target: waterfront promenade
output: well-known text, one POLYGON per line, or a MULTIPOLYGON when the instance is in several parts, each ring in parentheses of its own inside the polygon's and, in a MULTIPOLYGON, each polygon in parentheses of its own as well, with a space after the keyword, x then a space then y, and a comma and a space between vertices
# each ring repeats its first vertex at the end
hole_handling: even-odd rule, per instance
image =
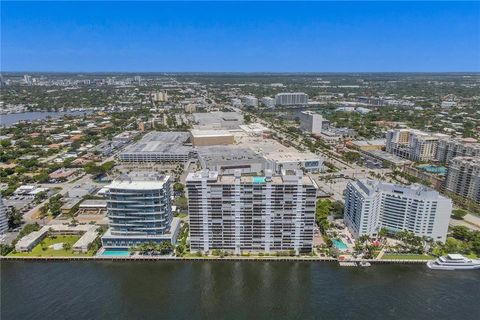
MULTIPOLYGON (((66 257, 26 257, 10 256, 0 257, 0 260, 18 260, 41 261, 124 261, 233 261, 237 262, 244 261, 253 261, 264 262, 268 261, 287 262, 339 262, 339 260, 335 258, 323 257, 287 257, 265 256, 244 257, 240 256, 216 257, 184 257, 162 256, 145 256, 135 255, 133 256, 84 256, 74 257, 70 256, 66 257)), ((368 262, 372 264, 425 264, 427 260, 403 259, 351 259, 346 261, 358 263, 361 262, 368 262)))

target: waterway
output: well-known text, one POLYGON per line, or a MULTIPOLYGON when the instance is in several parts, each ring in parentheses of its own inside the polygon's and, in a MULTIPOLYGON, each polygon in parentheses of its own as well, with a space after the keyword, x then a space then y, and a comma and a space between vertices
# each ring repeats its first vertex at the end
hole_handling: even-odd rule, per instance
POLYGON ((378 265, 367 268, 340 267, 333 263, 321 262, 224 262, 208 261, 204 262, 172 261, 144 262, 76 261, 62 262, 5 261, 1 262, 1 320, 16 319, 429 319, 478 319, 480 315, 480 270, 454 272, 429 270, 423 265, 378 265))
POLYGON ((27 121, 44 120, 48 118, 58 118, 68 114, 69 115, 77 116, 89 113, 91 111, 68 111, 64 112, 27 112, 8 114, 0 114, 0 126, 10 126, 20 121, 27 121))

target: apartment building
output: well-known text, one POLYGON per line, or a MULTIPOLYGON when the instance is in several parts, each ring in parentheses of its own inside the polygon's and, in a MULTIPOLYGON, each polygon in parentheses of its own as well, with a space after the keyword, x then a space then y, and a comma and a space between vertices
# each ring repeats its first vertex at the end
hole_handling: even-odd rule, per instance
POLYGON ((415 161, 421 162, 426 161, 431 161, 435 159, 437 145, 438 141, 438 137, 434 136, 421 132, 410 135, 409 148, 410 146, 410 160, 415 161))
POLYGON ((308 104, 308 95, 304 93, 280 93, 275 95, 275 105, 278 106, 303 106, 308 104))
POLYGON ((109 224, 109 229, 102 238, 102 243, 105 248, 127 248, 134 245, 138 245, 144 242, 154 242, 169 241, 174 243, 177 235, 179 224, 179 220, 172 217, 171 200, 171 185, 169 176, 148 172, 134 172, 134 173, 122 175, 117 178, 107 187, 108 191, 106 193, 109 224))
POLYGON ((273 108, 275 105, 275 99, 270 97, 264 97, 260 99, 261 104, 262 104, 266 107, 273 108))
POLYGON ((330 126, 330 122, 322 117, 322 115, 309 111, 303 111, 299 113, 300 125, 301 130, 311 133, 315 134, 319 134, 323 131, 328 130, 330 126))
POLYGON ((2 199, 0 196, 0 234, 1 234, 5 233, 8 229, 8 223, 7 208, 5 204, 4 204, 2 199))
POLYGON ((461 196, 472 200, 480 204, 480 157, 458 157, 450 160, 445 183, 445 190, 449 191, 461 196))
POLYGON ((413 129, 393 129, 386 132, 386 151, 400 157, 414 161, 432 161, 436 159, 438 143, 439 139, 444 139, 449 136, 442 134, 432 134, 413 129))
POLYGON ((252 96, 244 96, 243 98, 242 96, 242 101, 245 106, 250 107, 258 107, 258 99, 256 97, 252 96))
POLYGON ((426 236, 436 241, 445 242, 452 208, 451 200, 442 196, 436 191, 421 185, 403 186, 369 180, 358 180, 348 184, 346 189, 344 218, 346 224, 353 236, 357 238, 363 235, 376 236, 381 228, 385 228, 392 232, 402 231, 404 230, 412 232, 418 236, 426 236))
POLYGON ((294 250, 298 252, 310 252, 312 248, 317 185, 308 177, 303 175, 301 171, 285 171, 280 175, 272 175, 271 170, 266 170, 265 176, 242 176, 240 171, 236 171, 234 175, 221 175, 217 172, 206 170, 188 174, 186 181, 188 193, 188 202, 190 229, 190 244, 193 251, 197 250, 205 252, 215 249, 227 250, 238 254, 243 251, 262 252, 274 252, 288 250, 294 250))
POLYGON ((437 151, 436 160, 442 163, 449 163, 453 158, 458 157, 480 157, 480 143, 476 143, 475 139, 468 138, 464 139, 457 139, 446 138, 442 139, 439 139, 438 144, 437 151))

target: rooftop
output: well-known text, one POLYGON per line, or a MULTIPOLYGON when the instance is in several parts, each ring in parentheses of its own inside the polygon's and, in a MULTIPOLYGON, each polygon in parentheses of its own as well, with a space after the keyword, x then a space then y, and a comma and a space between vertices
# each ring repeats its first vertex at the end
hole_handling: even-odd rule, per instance
POLYGON ((266 159, 260 155, 256 154, 255 152, 248 148, 239 147, 233 146, 203 146, 198 148, 198 154, 201 162, 202 162, 207 166, 216 164, 220 165, 225 164, 232 164, 242 162, 240 163, 248 164, 253 163, 266 162, 266 159))
POLYGON ((171 176, 162 175, 157 173, 149 172, 142 172, 140 171, 121 175, 112 181, 112 183, 107 187, 110 189, 121 189, 140 190, 144 190, 159 189, 163 188, 163 184, 169 180, 171 176))
POLYGON ((252 134, 260 134, 266 132, 270 132, 271 130, 263 125, 259 123, 250 123, 252 124, 244 125, 240 125, 240 128, 247 133, 252 134))
POLYGON ((295 148, 286 146, 273 139, 265 139, 265 138, 247 135, 245 133, 241 134, 240 133, 235 135, 235 140, 241 145, 252 150, 252 151, 265 158, 271 160, 278 162, 300 161, 313 160, 319 160, 319 156, 308 151, 300 151, 295 148))
POLYGON ((476 157, 457 157, 453 159, 452 162, 460 162, 463 164, 477 165, 480 166, 480 158, 476 157))
POLYGON ((192 132, 191 133, 194 138, 210 137, 227 136, 232 136, 232 135, 229 131, 225 130, 204 130, 194 129, 190 131, 192 132))
POLYGON ((263 176, 242 175, 238 174, 230 175, 221 175, 215 171, 204 170, 191 173, 189 173, 186 179, 187 182, 192 181, 200 181, 204 178, 213 183, 222 184, 233 184, 239 178, 241 184, 262 184, 271 182, 273 184, 286 184, 284 183, 296 184, 299 178, 303 183, 305 185, 312 185, 317 187, 313 180, 308 175, 303 175, 301 171, 291 172, 283 172, 281 175, 277 174, 272 175, 267 169, 267 174, 263 176))
POLYGON ((352 141, 352 145, 353 144, 360 147, 373 146, 385 146, 386 142, 386 139, 375 139, 371 140, 358 140, 352 141))
POLYGON ((440 192, 420 184, 413 184, 408 186, 404 185, 381 182, 381 181, 366 179, 362 179, 354 182, 364 194, 370 196, 379 191, 406 197, 411 198, 415 198, 421 200, 426 200, 447 199, 438 193, 440 192))
POLYGON ((411 161, 404 159, 400 157, 381 150, 367 150, 369 151, 365 151, 364 150, 365 154, 370 155, 376 158, 381 160, 385 160, 398 166, 405 164, 411 163, 411 161))
POLYGON ((305 93, 301 92, 287 92, 283 93, 279 93, 275 95, 277 96, 290 95, 306 95, 305 93))
POLYGON ((106 208, 107 206, 107 201, 105 200, 85 200, 78 206, 81 208, 106 208))
POLYGON ((193 113, 194 122, 196 123, 195 128, 200 129, 204 128, 211 129, 220 128, 218 129, 234 130, 239 129, 239 125, 243 125, 243 117, 240 113, 234 112, 224 112, 216 111, 218 112, 200 113, 193 113))
POLYGON ((167 153, 165 152, 174 153, 187 153, 191 151, 193 147, 184 145, 189 140, 190 136, 190 132, 150 132, 143 137, 140 141, 127 147, 122 153, 167 153))

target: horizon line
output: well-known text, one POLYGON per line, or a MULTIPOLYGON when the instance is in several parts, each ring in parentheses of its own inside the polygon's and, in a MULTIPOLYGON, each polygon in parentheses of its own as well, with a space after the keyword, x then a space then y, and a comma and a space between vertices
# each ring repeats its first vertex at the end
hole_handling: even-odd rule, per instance
POLYGON ((455 73, 459 74, 464 73, 480 73, 480 70, 474 71, 107 71, 83 71, 79 70, 67 71, 49 71, 45 70, 41 71, 25 70, 11 71, 13 70, 0 70, 0 74, 5 73, 88 73, 92 74, 97 73, 154 73, 181 74, 192 74, 196 73, 207 74, 338 74, 359 73, 363 74, 368 73, 384 74, 391 73, 404 73, 433 74, 449 74, 455 73))

